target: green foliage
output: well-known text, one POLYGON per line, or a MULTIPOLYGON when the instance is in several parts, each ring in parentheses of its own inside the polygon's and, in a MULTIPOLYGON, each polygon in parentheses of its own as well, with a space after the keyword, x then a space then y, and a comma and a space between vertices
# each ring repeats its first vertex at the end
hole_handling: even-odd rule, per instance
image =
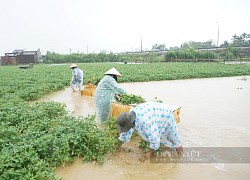
POLYGON ((94 85, 98 85, 98 83, 99 83, 101 79, 93 77, 91 77, 85 82, 88 84, 94 85))
POLYGON ((164 44, 157 44, 153 45, 151 50, 159 51, 166 50, 167 50, 166 45, 164 44))
POLYGON ((210 51, 198 51, 192 48, 189 48, 189 49, 174 51, 169 51, 165 53, 165 60, 167 61, 180 60, 184 61, 189 60, 193 60, 202 61, 206 60, 215 59, 217 58, 217 56, 214 52, 210 51))
POLYGON ((226 39, 223 43, 223 44, 220 45, 220 47, 228 47, 229 45, 229 43, 226 39))
POLYGON ((131 94, 122 94, 118 96, 120 97, 119 101, 120 103, 126 105, 133 104, 137 104, 145 102, 146 100, 140 96, 131 94))
POLYGON ((141 148, 142 149, 144 153, 148 153, 150 150, 150 143, 146 141, 141 138, 140 139, 139 144, 139 148, 141 148))
POLYGON ((137 60, 139 55, 129 55, 115 54, 111 53, 107 54, 108 53, 103 52, 96 54, 88 54, 78 53, 68 54, 64 55, 53 52, 49 52, 48 50, 46 57, 46 61, 45 59, 44 63, 84 63, 103 62, 124 62, 132 60, 130 59, 137 60))
POLYGON ((239 46, 250 45, 250 34, 248 34, 244 32, 243 34, 239 35, 234 34, 232 37, 232 45, 235 46, 239 46))
POLYGON ((14 179, 18 180, 35 179, 55 179, 55 175, 52 169, 53 168, 50 168, 48 163, 38 157, 38 155, 30 145, 24 145, 20 146, 10 146, 9 148, 5 148, 1 151, 0 158, 1 161, 0 166, 0 173, 1 179, 14 179))
POLYGON ((54 176, 52 167, 55 167, 72 160, 74 156, 79 156, 83 158, 83 161, 95 161, 99 163, 103 162, 106 153, 115 151, 118 144, 117 131, 114 127, 114 123, 108 122, 106 129, 98 129, 94 121, 94 116, 90 116, 86 118, 75 118, 67 115, 63 105, 53 102, 47 102, 45 103, 36 103, 31 106, 23 104, 18 107, 14 107, 9 104, 0 115, 1 124, 0 135, 1 168, 0 175, 9 179, 30 179, 35 178, 42 179, 46 179, 54 176), (23 105, 24 107, 20 109, 23 105))
POLYGON ((164 61, 164 59, 162 55, 164 53, 158 52, 160 53, 152 52, 151 53, 147 53, 143 55, 144 61, 147 62, 151 62, 149 63, 154 62, 159 62, 164 61))
MULTIPOLYGON (((35 100, 45 95, 64 88, 69 85, 71 77, 70 64, 63 64, 59 66, 52 66, 46 65, 35 65, 33 69, 22 70, 15 66, 0 66, 0 76, 1 80, 0 93, 0 175, 2 179, 55 179, 53 169, 61 164, 72 161, 75 156, 79 156, 85 161, 95 161, 101 164, 106 153, 111 153, 116 150, 118 142, 118 135, 115 120, 106 121, 104 130, 96 127, 93 116, 82 118, 77 118, 69 116, 66 111, 64 105, 55 102, 35 103, 30 103, 26 101, 35 100)), ((117 80, 120 82, 140 82, 160 80, 169 80, 189 78, 218 77, 244 75, 250 75, 250 70, 249 66, 243 64, 237 65, 229 65, 217 63, 161 63, 139 64, 90 63, 86 64, 78 63, 79 67, 84 70, 86 80, 90 78, 97 79, 101 79, 104 72, 113 67, 117 68, 123 76, 117 80)), ((126 103, 138 103, 131 100, 125 100, 126 103)))
MULTIPOLYGON (((68 115, 65 109, 65 105, 54 102, 34 103, 30 104, 24 100, 38 99, 42 94, 46 94, 59 89, 67 84, 61 85, 69 79, 62 75, 60 67, 37 66, 32 70, 24 71, 12 66, 1 67, 0 75, 2 85, 0 89, 0 176, 4 179, 56 179, 53 168, 72 160, 74 156, 78 156, 82 157, 84 161, 95 161, 99 163, 103 162, 104 155, 109 152, 114 152, 117 144, 117 136, 114 136, 114 132, 109 132, 110 128, 102 129, 98 129, 94 121, 94 117, 80 118, 75 118, 68 115)), ((67 70, 62 73, 66 74, 69 69, 62 66, 67 70)))
POLYGON ((174 51, 167 51, 169 52, 165 53, 165 59, 168 60, 172 60, 177 58, 176 52, 174 51))
POLYGON ((108 144, 109 148, 109 152, 113 153, 114 152, 117 150, 119 142, 118 137, 119 139, 119 132, 118 132, 116 120, 112 117, 107 121, 106 121, 103 123, 105 128, 106 142, 108 144))
POLYGON ((181 47, 183 48, 181 49, 188 49, 192 48, 195 49, 206 48, 210 48, 215 47, 215 46, 212 40, 209 40, 205 42, 199 42, 191 41, 183 43, 181 47))
POLYGON ((222 52, 222 56, 226 59, 233 59, 239 57, 240 53, 240 48, 232 46, 231 44, 230 47, 229 45, 226 49, 225 47, 223 54, 222 52))

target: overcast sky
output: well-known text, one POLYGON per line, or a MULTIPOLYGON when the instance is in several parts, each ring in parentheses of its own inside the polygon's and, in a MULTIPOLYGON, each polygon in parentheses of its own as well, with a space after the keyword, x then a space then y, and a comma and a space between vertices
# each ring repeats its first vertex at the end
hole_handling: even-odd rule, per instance
POLYGON ((47 51, 52 51, 67 54, 71 51, 72 52, 97 53, 103 50, 110 52, 133 51, 140 49, 142 39, 142 49, 151 49, 153 44, 165 44, 167 48, 174 46, 179 46, 183 43, 190 40, 202 42, 212 39, 216 43, 219 26, 219 45, 225 40, 231 41, 231 37, 235 34, 239 35, 245 32, 250 35, 250 0, 0 0, 0 55, 4 55, 5 52, 11 52, 15 49, 24 49, 35 50, 40 48, 44 55, 47 51))

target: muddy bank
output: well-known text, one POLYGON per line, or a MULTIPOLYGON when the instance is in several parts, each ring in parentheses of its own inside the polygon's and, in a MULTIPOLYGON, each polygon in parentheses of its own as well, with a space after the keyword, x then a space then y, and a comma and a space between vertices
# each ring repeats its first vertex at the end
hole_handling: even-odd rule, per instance
MULTIPOLYGON (((181 121, 178 126, 183 147, 250 147, 250 113, 249 109, 250 105, 250 76, 240 77, 182 80, 154 82, 132 83, 125 83, 121 84, 129 93, 140 95, 148 100, 153 100, 155 96, 169 104, 182 105, 180 117, 181 121)), ((197 164, 193 163, 177 163, 179 164, 169 163, 150 163, 149 161, 141 162, 137 159, 144 153, 138 148, 138 139, 134 140, 123 146, 125 150, 112 156, 107 156, 105 162, 102 166, 91 163, 82 164, 81 160, 77 160, 72 164, 65 167, 58 167, 55 171, 58 177, 62 177, 66 179, 163 179, 169 178, 174 179, 248 179, 250 174, 250 164, 222 163, 201 163, 197 164)), ((68 88, 44 98, 44 100, 52 100, 65 103, 68 110, 76 115, 86 116, 94 113, 93 97, 82 96, 78 93, 74 93, 68 88)))

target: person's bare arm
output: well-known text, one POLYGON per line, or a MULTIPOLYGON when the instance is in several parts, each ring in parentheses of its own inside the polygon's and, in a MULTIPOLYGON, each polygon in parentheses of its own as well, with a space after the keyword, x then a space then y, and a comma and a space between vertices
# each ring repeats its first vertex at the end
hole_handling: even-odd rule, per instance
POLYGON ((184 151, 182 145, 180 147, 176 148, 176 151, 178 155, 182 155, 184 151))

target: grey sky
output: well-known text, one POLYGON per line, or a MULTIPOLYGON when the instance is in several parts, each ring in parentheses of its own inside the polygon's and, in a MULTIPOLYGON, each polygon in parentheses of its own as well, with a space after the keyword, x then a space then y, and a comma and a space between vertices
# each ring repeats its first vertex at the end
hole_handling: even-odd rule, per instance
POLYGON ((1 25, 0 32, 0 55, 4 55, 5 52, 11 52, 15 49, 28 49, 35 50, 39 47, 44 55, 48 51, 53 51, 62 53, 77 52, 87 52, 87 46, 89 53, 93 52, 97 53, 103 50, 115 52, 138 50, 140 49, 141 36, 142 38, 143 49, 150 49, 155 43, 164 44, 168 47, 173 46, 178 46, 183 43, 190 40, 199 41, 206 41, 210 39, 216 42, 218 26, 219 24, 220 34, 219 43, 223 43, 224 39, 230 41, 233 34, 250 33, 250 0, 0 0, 0 21, 1 25))

